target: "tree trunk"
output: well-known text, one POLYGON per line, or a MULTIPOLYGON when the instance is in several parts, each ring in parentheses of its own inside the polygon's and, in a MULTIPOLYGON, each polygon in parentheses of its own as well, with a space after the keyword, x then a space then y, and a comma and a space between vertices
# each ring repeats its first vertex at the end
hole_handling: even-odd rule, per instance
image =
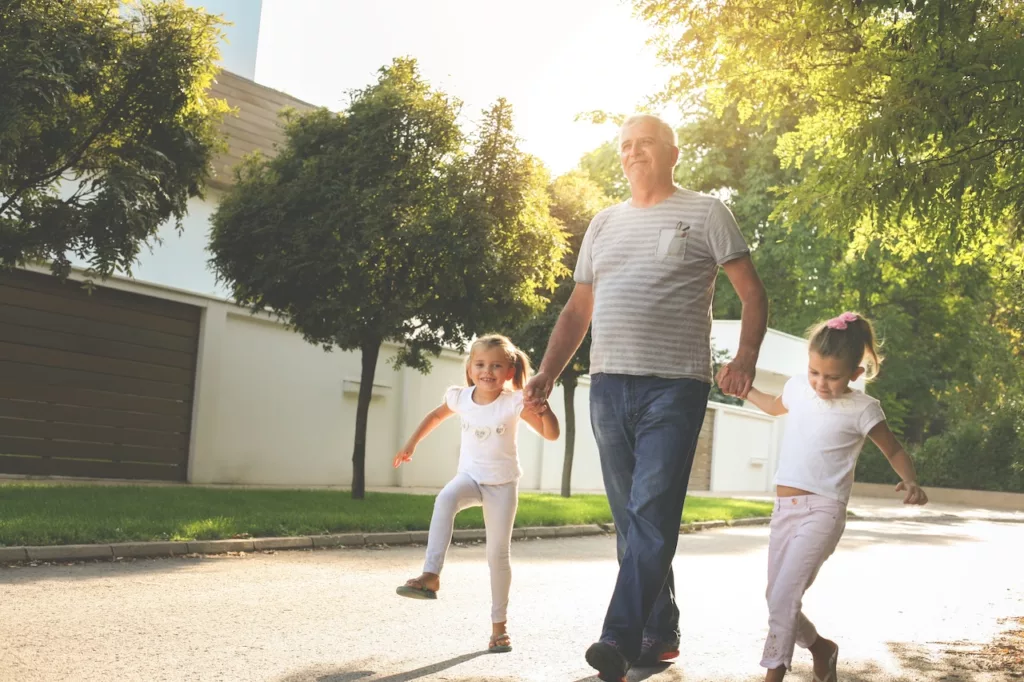
POLYGON ((365 462, 368 420, 368 414, 370 406, 376 366, 382 341, 369 341, 361 347, 361 358, 362 366, 357 407, 355 440, 352 458, 353 467, 352 494, 353 499, 365 499, 365 462))
POLYGON ((565 446, 561 490, 561 496, 568 498, 571 494, 571 478, 574 453, 576 426, 576 420, 574 398, 578 377, 573 374, 563 375, 562 387, 563 385, 565 413, 565 446))

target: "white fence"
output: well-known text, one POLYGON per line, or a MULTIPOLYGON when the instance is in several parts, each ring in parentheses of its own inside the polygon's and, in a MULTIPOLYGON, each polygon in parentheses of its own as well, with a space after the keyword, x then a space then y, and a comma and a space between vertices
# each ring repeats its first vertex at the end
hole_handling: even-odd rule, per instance
MULTIPOLYGON (((116 278, 102 285, 199 306, 203 309, 188 476, 192 483, 282 486, 347 486, 351 483, 356 404, 360 377, 359 353, 322 351, 268 316, 255 316, 223 300, 116 278)), ((439 404, 447 386, 464 383, 463 356, 449 350, 433 361, 433 369, 427 376, 406 367, 396 372, 388 363, 396 348, 385 345, 377 368, 369 417, 365 483, 370 487, 438 488, 451 478, 457 465, 460 432, 453 419, 442 425, 421 444, 413 461, 397 470, 391 466, 393 455, 427 412, 439 404)), ((711 486, 716 491, 766 491, 776 462, 777 422, 750 409, 713 404, 709 408, 715 410, 711 486)), ((519 434, 524 490, 557 491, 561 486, 564 441, 546 442, 525 426, 519 434)), ((575 395, 577 426, 572 486, 575 491, 603 491, 599 460, 589 421, 589 380, 584 376, 575 395)), ((557 387, 551 401, 564 425, 563 389, 557 387)))
POLYGON ((714 425, 710 490, 728 492, 772 491, 772 482, 778 461, 778 445, 781 433, 781 420, 751 409, 712 404, 716 412, 714 425))

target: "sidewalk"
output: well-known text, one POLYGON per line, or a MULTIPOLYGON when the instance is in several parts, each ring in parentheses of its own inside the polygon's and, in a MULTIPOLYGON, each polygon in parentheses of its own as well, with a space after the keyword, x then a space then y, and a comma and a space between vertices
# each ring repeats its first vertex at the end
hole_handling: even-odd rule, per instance
MULTIPOLYGON (((0 547, 0 563, 53 562, 182 556, 336 547, 395 546, 426 544, 426 531, 381 533, 350 533, 327 535, 249 538, 180 542, 140 542, 66 545, 0 547)), ((894 493, 890 498, 852 497, 847 509, 857 520, 907 522, 942 519, 969 521, 1024 523, 1024 511, 1005 511, 950 504, 929 504, 924 507, 913 507, 902 504, 900 494, 894 493)), ((573 525, 516 528, 513 539, 565 538, 598 535, 614 532, 614 527, 609 525, 573 525)), ((712 521, 681 524, 680 534, 733 526, 768 525, 768 517, 725 521, 712 521)), ((772 501, 772 496, 763 492, 725 494, 705 491, 693 491, 690 497, 716 497, 747 500, 772 501)), ((484 529, 456 530, 452 539, 457 542, 478 542, 484 539, 484 529)), ((438 490, 427 488, 376 488, 367 491, 379 492, 434 495, 438 490)))
MULTIPOLYGON (((426 544, 428 531, 354 533, 302 536, 245 538, 175 542, 166 541, 62 545, 0 547, 0 563, 47 562, 60 562, 94 560, 114 561, 124 558, 151 558, 239 553, 285 550, 307 550, 344 547, 391 547, 426 544)), ((583 537, 614 533, 614 526, 598 525, 567 525, 514 528, 512 540, 583 537)), ((766 516, 725 521, 706 521, 689 523, 680 525, 681 534, 728 527, 767 525, 770 519, 766 516)), ((485 529, 460 529, 454 531, 452 538, 455 543, 481 542, 485 540, 485 529)))

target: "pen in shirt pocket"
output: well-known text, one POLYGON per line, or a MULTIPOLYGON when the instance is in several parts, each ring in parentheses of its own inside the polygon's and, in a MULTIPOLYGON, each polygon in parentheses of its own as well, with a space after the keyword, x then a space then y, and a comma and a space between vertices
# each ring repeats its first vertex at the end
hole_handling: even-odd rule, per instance
POLYGON ((685 225, 681 221, 676 224, 676 232, 678 236, 685 236, 692 227, 689 225, 685 225))

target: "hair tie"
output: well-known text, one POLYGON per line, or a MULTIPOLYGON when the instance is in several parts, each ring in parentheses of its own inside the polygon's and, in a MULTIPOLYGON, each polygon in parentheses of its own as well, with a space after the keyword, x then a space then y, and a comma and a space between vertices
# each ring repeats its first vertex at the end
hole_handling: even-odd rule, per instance
POLYGON ((857 314, 850 312, 845 312, 840 315, 829 320, 826 324, 827 328, 838 330, 843 330, 847 329, 848 324, 859 319, 857 314))

